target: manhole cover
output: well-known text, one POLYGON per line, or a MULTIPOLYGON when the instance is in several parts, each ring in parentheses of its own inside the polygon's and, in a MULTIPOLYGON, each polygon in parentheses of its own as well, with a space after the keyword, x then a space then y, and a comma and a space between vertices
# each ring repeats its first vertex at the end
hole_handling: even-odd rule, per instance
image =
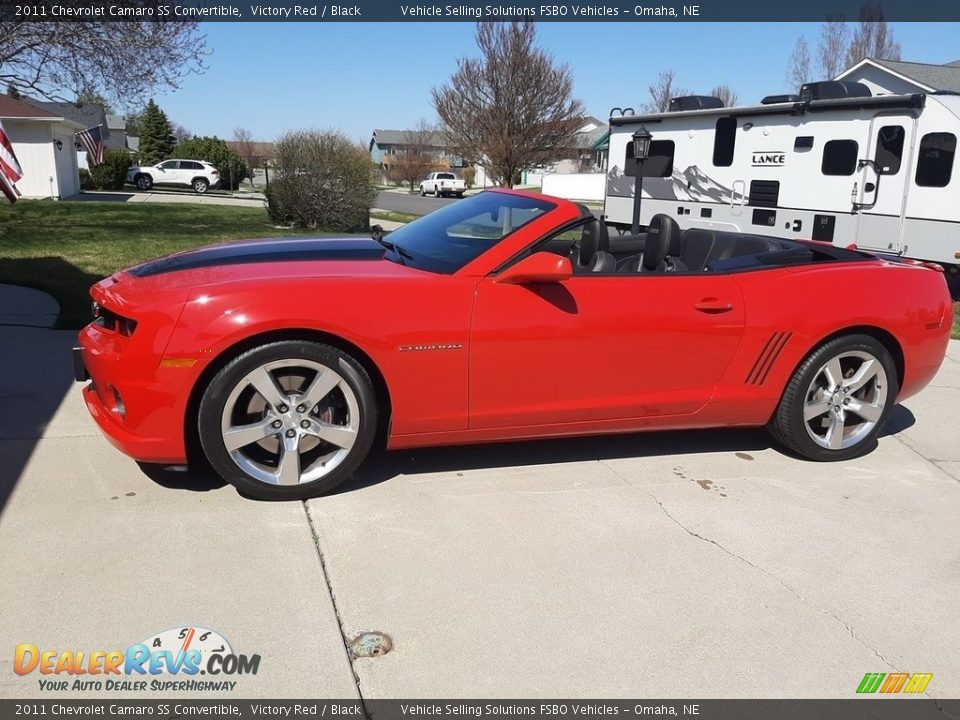
POLYGON ((353 657, 379 657, 388 653, 393 649, 393 642, 389 635, 385 633, 377 631, 363 632, 351 641, 349 647, 351 653, 353 657))

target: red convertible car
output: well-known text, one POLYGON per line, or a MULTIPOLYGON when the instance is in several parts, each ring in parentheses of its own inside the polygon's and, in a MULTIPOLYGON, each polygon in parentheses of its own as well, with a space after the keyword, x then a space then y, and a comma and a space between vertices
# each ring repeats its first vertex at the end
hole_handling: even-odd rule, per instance
POLYGON ((201 452, 218 474, 250 495, 266 498, 303 498, 323 493, 345 480, 383 437, 388 448, 719 426, 767 426, 778 441, 799 456, 816 460, 848 459, 869 451, 894 403, 918 392, 931 380, 944 358, 953 313, 943 273, 917 262, 886 259, 825 244, 679 227, 668 215, 657 215, 644 235, 608 238, 606 226, 580 205, 557 198, 493 190, 445 207, 385 236, 370 238, 277 239, 228 243, 172 255, 115 274, 92 287, 95 320, 81 332, 75 359, 88 410, 114 445, 140 462, 182 464, 201 452))

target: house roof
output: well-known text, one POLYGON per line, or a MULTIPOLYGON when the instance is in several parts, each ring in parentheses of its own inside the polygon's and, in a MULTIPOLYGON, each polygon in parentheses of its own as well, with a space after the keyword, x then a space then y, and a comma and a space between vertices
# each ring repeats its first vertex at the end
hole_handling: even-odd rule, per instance
MULTIPOLYGON (((374 129, 371 141, 371 147, 374 142, 380 146, 387 145, 404 145, 409 144, 409 140, 410 134, 416 132, 415 130, 402 130, 374 129)), ((438 147, 446 147, 447 143, 445 135, 441 132, 434 132, 428 140, 427 145, 438 147)))
MULTIPOLYGON (((275 155, 275 146, 274 142, 252 141, 252 155, 257 158, 264 159, 273 159, 275 155)), ((228 147, 238 153, 240 153, 240 146, 244 144, 231 140, 227 140, 226 143, 228 147)))
POLYGON ((854 70, 864 64, 871 64, 888 70, 933 90, 960 92, 960 60, 943 65, 909 62, 881 59, 867 58, 844 72, 839 78, 847 76, 854 70))
POLYGON ((34 104, 29 103, 22 100, 15 99, 5 94, 0 94, 0 118, 10 118, 35 119, 53 121, 62 119, 61 115, 53 113, 34 104))
POLYGON ((116 130, 126 132, 126 116, 111 114, 106 116, 107 124, 108 128, 112 131, 116 130))
POLYGON ((59 116, 70 120, 86 129, 103 126, 105 138, 109 136, 109 129, 105 112, 102 105, 91 103, 86 103, 79 105, 68 102, 34 102, 35 105, 59 116))
POLYGON ((139 151, 139 136, 127 136, 127 146, 130 151, 135 153, 139 151))

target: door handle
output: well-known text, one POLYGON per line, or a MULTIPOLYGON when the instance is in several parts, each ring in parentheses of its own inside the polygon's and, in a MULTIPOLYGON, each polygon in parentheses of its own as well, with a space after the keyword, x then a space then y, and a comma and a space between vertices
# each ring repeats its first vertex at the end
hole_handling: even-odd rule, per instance
POLYGON ((728 312, 733 310, 733 306, 731 303, 722 301, 715 298, 705 298, 693 306, 698 311, 709 314, 718 314, 728 312))

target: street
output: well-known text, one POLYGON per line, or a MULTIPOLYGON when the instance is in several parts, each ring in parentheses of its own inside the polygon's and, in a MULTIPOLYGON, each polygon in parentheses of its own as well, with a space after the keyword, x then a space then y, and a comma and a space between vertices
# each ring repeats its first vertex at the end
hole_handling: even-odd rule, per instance
POLYGON ((0 419, 3 511, 0 520, 1 601, 6 620, 0 629, 0 696, 37 696, 40 674, 15 675, 12 648, 22 642, 60 651, 122 649, 164 630, 190 625, 218 630, 241 653, 261 655, 259 673, 236 677, 235 697, 806 697, 852 697, 864 672, 933 672, 927 695, 942 698, 960 694, 960 635, 955 614, 960 578, 955 549, 960 541, 960 449, 956 444, 955 414, 960 398, 960 342, 953 341, 945 365, 931 386, 896 410, 877 450, 862 459, 830 465, 804 462, 782 454, 760 430, 664 433, 396 452, 376 459, 339 493, 306 502, 252 502, 208 475, 138 465, 111 448, 89 417, 70 373, 71 332, 4 326, 0 330, 0 391, 6 411, 0 419), (346 648, 388 638, 393 649, 367 657, 349 655, 346 648))

